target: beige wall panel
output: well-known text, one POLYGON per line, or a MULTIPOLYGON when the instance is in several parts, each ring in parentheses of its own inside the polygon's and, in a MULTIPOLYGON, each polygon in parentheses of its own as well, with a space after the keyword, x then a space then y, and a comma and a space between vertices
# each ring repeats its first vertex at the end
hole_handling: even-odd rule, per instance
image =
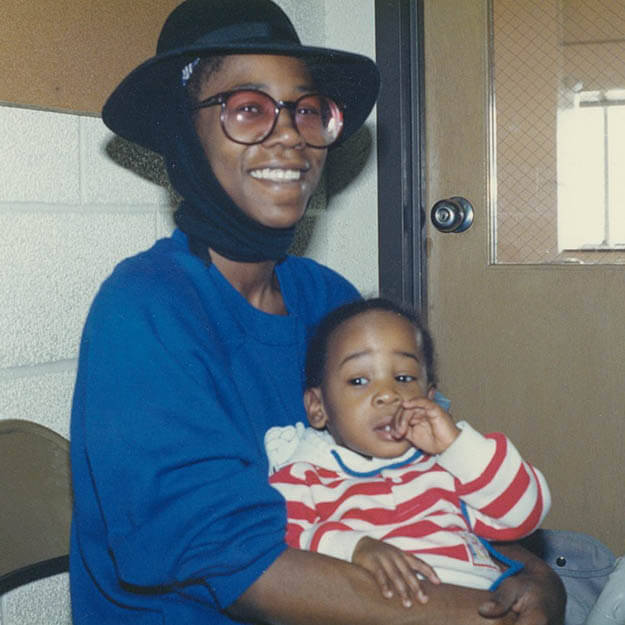
POLYGON ((157 37, 165 18, 177 4, 178 0, 109 0, 102 2, 91 0, 41 0, 34 2, 19 0, 3 0, 0 24, 0 76, 0 101, 26 106, 67 110, 98 114, 105 99, 123 76, 154 53, 157 37))

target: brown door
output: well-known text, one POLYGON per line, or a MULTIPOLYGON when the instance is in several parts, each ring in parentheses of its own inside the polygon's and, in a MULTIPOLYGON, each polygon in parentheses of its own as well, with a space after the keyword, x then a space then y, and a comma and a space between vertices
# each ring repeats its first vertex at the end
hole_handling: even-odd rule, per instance
POLYGON ((598 537, 618 554, 625 550, 625 272, 623 263, 625 202, 619 199, 625 168, 618 146, 625 146, 625 126, 618 121, 625 108, 625 5, 613 0, 589 3, 568 0, 425 0, 427 209, 439 200, 462 195, 474 205, 474 224, 463 233, 441 233, 427 220, 429 321, 437 347, 440 388, 453 399, 452 412, 484 431, 501 430, 508 434, 527 459, 543 470, 552 488, 553 506, 544 526, 588 532, 598 537))

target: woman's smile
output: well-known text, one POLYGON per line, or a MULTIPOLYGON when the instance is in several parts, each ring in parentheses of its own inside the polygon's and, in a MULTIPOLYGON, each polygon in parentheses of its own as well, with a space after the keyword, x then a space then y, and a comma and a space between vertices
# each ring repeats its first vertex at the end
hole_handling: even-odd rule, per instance
POLYGON ((250 172, 250 175, 256 179, 261 180, 267 180, 280 183, 299 181, 302 176, 302 170, 297 169, 262 168, 264 169, 255 169, 250 172))

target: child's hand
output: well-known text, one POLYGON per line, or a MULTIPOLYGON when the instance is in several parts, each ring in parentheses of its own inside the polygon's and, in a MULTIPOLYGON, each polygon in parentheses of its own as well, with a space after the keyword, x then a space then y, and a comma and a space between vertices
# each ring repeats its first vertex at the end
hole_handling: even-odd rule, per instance
POLYGON ((438 454, 446 450, 460 434, 460 430, 455 424, 451 416, 436 403, 427 397, 422 397, 404 401, 396 413, 391 424, 393 437, 398 440, 406 439, 426 454, 438 454))
POLYGON ((431 582, 439 585, 440 580, 432 567, 416 557, 382 541, 367 537, 363 537, 357 544, 352 557, 352 562, 366 569, 372 573, 378 584, 384 597, 389 598, 393 597, 395 589, 405 607, 411 607, 415 597, 420 603, 426 603, 428 598, 421 587, 416 573, 418 572, 431 582))

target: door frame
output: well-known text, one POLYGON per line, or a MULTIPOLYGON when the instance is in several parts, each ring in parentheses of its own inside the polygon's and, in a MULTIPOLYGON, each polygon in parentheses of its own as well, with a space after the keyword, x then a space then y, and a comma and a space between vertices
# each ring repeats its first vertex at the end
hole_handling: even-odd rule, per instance
POLYGON ((379 288, 381 296, 395 300, 420 312, 423 317, 427 317, 426 249, 425 228, 426 213, 424 209, 425 189, 425 144, 423 0, 375 0, 375 23, 376 59, 381 75, 382 85, 377 105, 378 237, 379 259, 379 288))

